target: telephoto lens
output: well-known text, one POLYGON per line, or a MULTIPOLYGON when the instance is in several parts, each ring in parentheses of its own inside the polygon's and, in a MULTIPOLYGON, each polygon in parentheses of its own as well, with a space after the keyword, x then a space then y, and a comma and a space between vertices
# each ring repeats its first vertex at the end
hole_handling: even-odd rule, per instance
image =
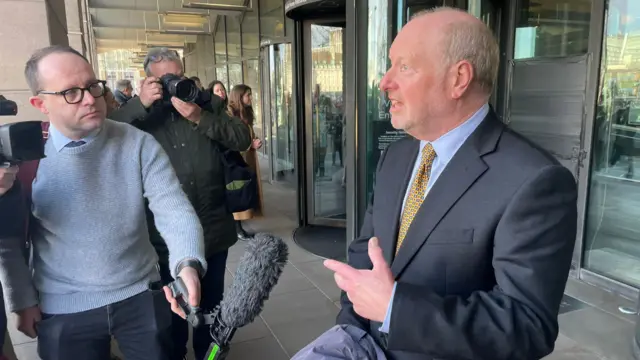
POLYGON ((185 102, 194 102, 198 99, 200 91, 194 81, 189 79, 185 79, 173 74, 166 74, 160 78, 163 88, 165 101, 170 101, 171 97, 176 97, 185 102))

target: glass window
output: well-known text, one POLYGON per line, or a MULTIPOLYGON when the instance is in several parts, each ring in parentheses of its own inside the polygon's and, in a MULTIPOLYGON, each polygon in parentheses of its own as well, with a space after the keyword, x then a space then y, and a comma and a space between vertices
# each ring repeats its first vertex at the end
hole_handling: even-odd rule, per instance
POLYGON ((217 16, 217 23, 218 21, 216 32, 214 37, 215 43, 215 63, 217 64, 226 63, 227 59, 226 40, 226 19, 225 21, 226 16, 217 16))
POLYGON ((241 25, 242 35, 242 47, 243 59, 251 60, 252 59, 259 59, 259 42, 258 25, 259 25, 257 12, 255 11, 245 13, 244 18, 241 25))
POLYGON ((412 0, 395 2, 397 9, 393 10, 389 5, 394 3, 387 0, 368 0, 367 59, 367 79, 366 92, 367 96, 366 117, 366 160, 365 167, 367 200, 373 191, 375 171, 380 156, 389 144, 406 136, 404 131, 394 129, 390 122, 389 103, 384 93, 379 90, 379 83, 390 65, 388 58, 388 52, 395 35, 408 20, 419 11, 443 5, 443 0, 412 0), (396 17, 391 14, 392 10, 396 13, 396 17))
POLYGON ((279 181, 285 181, 294 182, 295 157, 294 153, 296 148, 295 119, 292 104, 292 80, 293 76, 292 67, 292 59, 291 44, 279 44, 273 46, 273 55, 270 60, 273 60, 273 73, 271 79, 272 84, 271 105, 273 111, 274 117, 271 121, 271 143, 272 177, 279 181))
POLYGON ((228 85, 229 83, 227 65, 225 64, 219 64, 217 65, 216 66, 216 79, 222 82, 228 90, 229 91, 230 90, 228 85))
POLYGON ((242 64, 240 63, 229 63, 228 66, 228 74, 229 80, 228 86, 229 90, 233 88, 234 86, 239 84, 243 84, 242 64))
POLYGON ((636 287, 640 287, 640 223, 637 210, 640 203, 640 176, 635 175, 635 162, 640 152, 640 3, 636 0, 610 0, 607 14, 602 53, 600 82, 594 129, 589 201, 584 246, 584 267, 592 271, 636 287))
POLYGON ((242 57, 242 39, 240 33, 241 29, 238 16, 226 16, 227 44, 227 60, 230 62, 240 62, 242 57))
POLYGON ((514 59, 579 55, 587 53, 592 0, 539 0, 533 1, 519 0, 515 40, 514 59))
MULTIPOLYGON (((346 219, 346 190, 344 186, 344 166, 343 151, 345 146, 343 133, 345 122, 343 101, 344 97, 343 70, 343 41, 344 28, 319 25, 312 24, 311 29, 311 77, 310 81, 313 86, 311 103, 312 107, 310 121, 313 163, 313 200, 314 206, 313 217, 341 220, 346 219)), ((278 122, 284 121, 286 117, 279 117, 278 122)), ((283 137, 287 134, 277 134, 283 137)))
POLYGON ((280 0, 259 0, 260 24, 260 32, 262 37, 267 39, 279 37, 284 37, 284 30, 285 26, 284 15, 284 1, 280 0))
MULTIPOLYGON (((245 84, 252 88, 252 94, 254 113, 255 117, 254 128, 257 137, 264 140, 265 138, 263 127, 262 110, 261 102, 262 98, 261 85, 259 80, 260 78, 260 72, 259 68, 260 64, 259 60, 256 59, 252 60, 247 60, 243 66, 244 74, 245 84)), ((264 151, 265 147, 264 145, 259 151, 264 151)))
MULTIPOLYGON (((242 37, 242 59, 243 57, 242 67, 244 83, 252 88, 253 107, 255 116, 254 129, 257 137, 263 139, 263 146, 259 151, 266 152, 265 136, 263 127, 262 108, 262 96, 260 78, 259 43, 258 24, 258 11, 251 12, 246 12, 242 21, 241 27, 242 37)), ((254 5, 258 2, 254 0, 254 5)))

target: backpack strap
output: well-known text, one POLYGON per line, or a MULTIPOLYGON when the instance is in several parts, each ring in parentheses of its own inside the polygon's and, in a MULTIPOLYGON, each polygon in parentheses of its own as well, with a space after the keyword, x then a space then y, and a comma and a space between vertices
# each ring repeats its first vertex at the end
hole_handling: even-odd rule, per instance
MULTIPOLYGON (((29 222, 31 215, 32 184, 35 179, 39 164, 39 160, 26 162, 20 165, 20 169, 17 175, 18 182, 20 182, 27 211, 25 227, 25 239, 29 240, 29 222)), ((41 122, 42 127, 43 143, 47 141, 49 134, 49 122, 41 122)))

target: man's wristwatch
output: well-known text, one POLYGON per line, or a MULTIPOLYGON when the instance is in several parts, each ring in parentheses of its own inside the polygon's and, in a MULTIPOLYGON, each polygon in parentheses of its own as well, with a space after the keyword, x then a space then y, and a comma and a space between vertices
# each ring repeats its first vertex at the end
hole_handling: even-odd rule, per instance
POLYGON ((197 272, 200 278, 201 278, 205 275, 205 271, 202 265, 198 260, 194 259, 185 259, 180 262, 177 267, 176 275, 178 275, 184 267, 189 267, 194 268, 197 272))

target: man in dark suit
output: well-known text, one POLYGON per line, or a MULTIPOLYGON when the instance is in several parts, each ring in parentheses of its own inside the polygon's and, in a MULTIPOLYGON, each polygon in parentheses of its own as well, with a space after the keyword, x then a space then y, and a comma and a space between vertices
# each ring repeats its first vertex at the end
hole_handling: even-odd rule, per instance
POLYGON ((391 101, 392 122, 395 128, 403 129, 412 136, 390 145, 379 161, 373 199, 366 213, 360 236, 349 247, 349 265, 327 260, 325 265, 334 271, 337 284, 343 291, 342 306, 336 322, 363 328, 385 351, 389 359, 415 360, 436 359, 539 359, 552 352, 558 333, 557 315, 569 271, 577 226, 576 183, 571 173, 546 152, 503 125, 487 104, 494 87, 499 61, 498 46, 490 30, 475 17, 454 9, 441 8, 415 17, 398 34, 390 50, 391 66, 379 85, 391 101))

